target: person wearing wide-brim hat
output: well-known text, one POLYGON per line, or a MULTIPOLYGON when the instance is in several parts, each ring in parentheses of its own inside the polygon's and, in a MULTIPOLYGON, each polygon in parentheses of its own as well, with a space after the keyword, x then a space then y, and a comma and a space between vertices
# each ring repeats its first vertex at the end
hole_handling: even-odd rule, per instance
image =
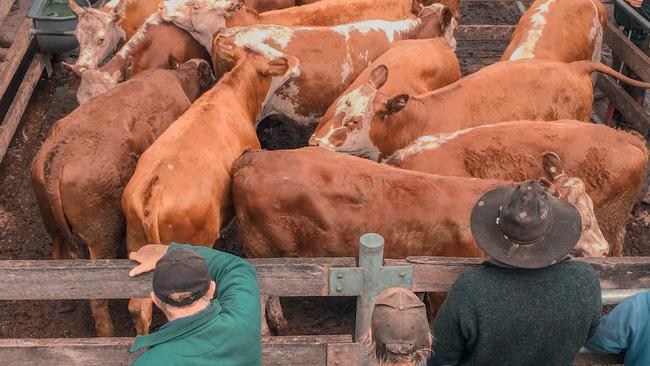
POLYGON ((478 268, 464 272, 452 287, 433 324, 432 329, 437 338, 429 365, 552 365, 556 366, 573 365, 576 354, 584 343, 595 331, 600 320, 601 304, 601 293, 598 275, 590 265, 570 259, 567 255, 580 239, 582 225, 579 212, 573 205, 549 194, 537 181, 528 180, 515 187, 505 187, 492 190, 479 199, 471 214, 470 225, 474 240, 490 259, 478 268))

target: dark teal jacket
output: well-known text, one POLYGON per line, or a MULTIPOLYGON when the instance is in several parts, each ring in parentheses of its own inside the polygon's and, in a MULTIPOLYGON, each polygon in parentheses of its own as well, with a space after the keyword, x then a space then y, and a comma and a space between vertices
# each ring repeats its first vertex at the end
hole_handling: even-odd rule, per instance
POLYGON ((182 247, 187 247, 195 250, 204 257, 212 278, 217 284, 217 296, 206 310, 187 318, 179 319, 160 330, 149 335, 136 337, 130 351, 135 352, 144 348, 149 348, 135 360, 134 365, 172 365, 195 366, 209 365, 238 366, 253 366, 261 364, 261 323, 259 291, 254 267, 245 260, 236 256, 209 248, 177 244, 170 244, 170 250, 182 247))

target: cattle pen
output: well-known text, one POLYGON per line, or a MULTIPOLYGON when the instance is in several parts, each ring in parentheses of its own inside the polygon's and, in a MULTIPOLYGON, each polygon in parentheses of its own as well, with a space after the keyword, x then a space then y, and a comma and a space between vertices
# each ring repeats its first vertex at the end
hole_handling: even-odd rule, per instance
MULTIPOLYGON (((127 274, 133 264, 126 260, 86 260, 52 261, 47 235, 43 232, 29 181, 29 163, 52 124, 77 106, 73 95, 79 81, 59 66, 49 67, 50 55, 40 53, 31 34, 32 20, 24 17, 31 0, 0 0, 0 25, 10 21, 12 25, 0 29, 0 219, 0 358, 6 363, 37 365, 45 360, 52 365, 85 364, 128 365, 135 357, 128 353, 132 323, 125 314, 125 301, 119 302, 122 314, 114 318, 122 324, 119 338, 89 338, 92 328, 89 311, 82 302, 73 302, 73 310, 58 311, 56 304, 93 298, 126 299, 150 294, 151 275, 130 279, 127 274)), ((382 239, 371 235, 362 240, 359 258, 299 258, 251 259, 257 270, 261 293, 290 299, 287 311, 316 313, 327 312, 329 319, 295 327, 281 335, 263 338, 263 365, 361 365, 363 351, 355 339, 368 324, 368 307, 374 295, 387 286, 400 285, 418 292, 445 291, 463 271, 476 266, 481 260, 471 259, 431 257, 410 257, 403 260, 382 259, 382 239)), ((462 0, 462 23, 455 33, 460 45, 457 50, 463 76, 497 61, 507 44, 519 17, 532 0, 462 0)), ((629 221, 625 257, 583 259, 599 271, 605 304, 616 304, 626 297, 650 287, 650 207, 643 196, 629 221)), ((646 137, 650 131, 650 114, 637 104, 613 78, 599 75, 597 87, 616 108, 629 127, 646 137)), ((638 49, 610 20, 604 36, 604 43, 644 81, 650 82, 650 58, 638 49)), ((257 130, 264 148, 283 148, 304 146, 311 131, 289 127, 286 121, 267 120, 257 130)), ((621 356, 598 356, 584 352, 578 356, 576 365, 603 365, 622 364, 621 356)), ((225 236, 228 250, 240 253, 241 238, 232 224, 225 236)), ((295 323, 304 322, 307 315, 296 316, 295 323)), ((602 113, 595 120, 606 120, 602 113)))

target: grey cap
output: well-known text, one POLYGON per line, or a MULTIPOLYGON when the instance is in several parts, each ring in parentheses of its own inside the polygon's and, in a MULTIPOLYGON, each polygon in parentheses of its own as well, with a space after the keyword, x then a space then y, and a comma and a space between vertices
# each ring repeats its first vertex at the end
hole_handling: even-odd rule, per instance
POLYGON ((377 344, 384 347, 391 353, 402 355, 406 355, 422 348, 427 344, 430 332, 425 305, 413 292, 407 289, 398 287, 385 290, 376 298, 371 320, 371 326, 372 336, 377 344))

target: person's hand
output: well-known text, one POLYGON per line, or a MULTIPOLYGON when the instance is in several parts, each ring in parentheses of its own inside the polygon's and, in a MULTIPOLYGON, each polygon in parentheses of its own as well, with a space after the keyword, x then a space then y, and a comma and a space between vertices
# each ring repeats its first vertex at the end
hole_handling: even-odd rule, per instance
POLYGON ((158 260, 168 252, 168 245, 156 244, 149 244, 141 248, 136 252, 132 252, 128 255, 130 260, 140 263, 129 272, 129 276, 132 277, 154 270, 158 260))
POLYGON ((644 0, 626 0, 632 7, 639 8, 641 7, 644 0))

